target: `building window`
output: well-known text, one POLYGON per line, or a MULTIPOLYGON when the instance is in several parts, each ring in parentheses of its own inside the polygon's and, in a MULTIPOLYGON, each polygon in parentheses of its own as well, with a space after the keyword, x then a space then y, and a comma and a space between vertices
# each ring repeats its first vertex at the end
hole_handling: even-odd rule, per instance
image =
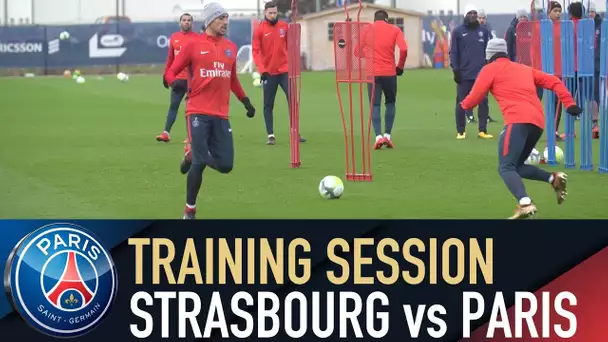
POLYGON ((329 41, 333 41, 334 39, 334 27, 335 23, 331 22, 329 23, 328 24, 328 39, 329 41))
POLYGON ((391 24, 396 25, 403 33, 404 31, 404 18, 389 18, 388 22, 391 24))

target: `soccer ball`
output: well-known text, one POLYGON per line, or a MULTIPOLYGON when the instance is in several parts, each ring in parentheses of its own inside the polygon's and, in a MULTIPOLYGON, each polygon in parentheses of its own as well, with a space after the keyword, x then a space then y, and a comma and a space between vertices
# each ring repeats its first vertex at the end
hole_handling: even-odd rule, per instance
POLYGON ((66 31, 64 31, 59 34, 59 39, 62 40, 66 40, 70 38, 70 34, 66 31))
POLYGON ((129 76, 126 74, 121 72, 117 74, 117 78, 120 82, 124 82, 123 83, 128 81, 129 80, 129 76))
POLYGON ((339 199, 342 195, 344 191, 344 185, 342 181, 339 177, 329 175, 323 178, 319 185, 319 192, 322 197, 326 199, 339 199))
MULTIPOLYGON (((558 146, 555 146, 555 152, 556 162, 561 164, 564 158, 564 153, 562 149, 558 146)), ((545 161, 548 161, 548 148, 545 148, 543 156, 544 156, 545 161)))
POLYGON ((530 165, 536 165, 540 164, 541 158, 540 152, 536 149, 534 148, 524 163, 530 165))
POLYGON ((85 83, 85 78, 81 76, 78 76, 76 79, 76 83, 81 84, 85 83))
POLYGON ((252 77, 254 80, 259 79, 257 80, 261 79, 261 75, 257 72, 253 72, 252 75, 252 77))
POLYGON ((261 80, 259 79, 254 79, 253 82, 253 86, 256 87, 260 87, 261 85, 261 80))

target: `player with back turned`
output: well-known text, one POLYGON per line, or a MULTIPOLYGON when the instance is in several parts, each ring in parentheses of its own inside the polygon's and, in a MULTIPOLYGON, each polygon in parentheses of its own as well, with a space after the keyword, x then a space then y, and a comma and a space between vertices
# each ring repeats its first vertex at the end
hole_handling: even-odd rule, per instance
MULTIPOLYGON (((276 141, 274 132, 273 121, 273 113, 276 95, 279 85, 287 97, 288 105, 291 105, 289 99, 288 52, 288 42, 287 38, 288 24, 284 21, 278 19, 278 10, 277 5, 274 1, 270 1, 265 4, 264 14, 265 18, 256 29, 253 34, 252 51, 254 61, 260 74, 263 88, 264 118, 268 137, 267 144, 274 145, 276 141)), ((306 142, 306 139, 300 136, 300 142, 306 142)))
MULTIPOLYGON (((397 76, 403 75, 405 63, 407 58, 408 47, 402 31, 396 26, 388 23, 389 16, 387 12, 383 10, 375 11, 373 27, 374 63, 374 79, 375 84, 373 98, 372 124, 376 137, 374 145, 374 149, 379 149, 385 146, 389 148, 394 147, 391 137, 391 133, 394 123, 396 112, 397 82, 397 76), (382 133, 381 126, 382 122, 381 115, 381 102, 383 93, 385 100, 385 125, 384 136, 382 133), (397 64, 395 64, 395 52, 396 46, 399 50, 399 59, 397 64)), ((372 94, 372 85, 368 83, 368 93, 371 100, 372 94)), ((362 41, 366 41, 365 36, 362 41)))
POLYGON ((206 30, 199 39, 186 46, 176 58, 173 64, 165 74, 165 80, 169 85, 179 81, 177 75, 184 69, 190 70, 188 99, 186 112, 190 147, 187 146, 186 152, 180 168, 182 173, 188 173, 186 203, 184 219, 195 219, 197 198, 201 187, 205 168, 209 167, 223 173, 228 173, 232 170, 234 161, 234 151, 232 131, 228 117, 231 90, 247 109, 247 116, 251 118, 255 115, 255 109, 246 95, 239 81, 236 68, 236 45, 223 37, 227 32, 228 18, 227 11, 218 3, 210 3, 204 7, 202 17, 206 30))
MULTIPOLYGON (((167 115, 164 131, 155 138, 160 142, 169 142, 171 129, 176 120, 181 101, 182 101, 188 89, 187 81, 188 75, 185 69, 177 75, 178 82, 171 86, 170 104, 167 115)), ((173 62, 184 46, 194 39, 198 38, 200 35, 192 31, 192 27, 193 17, 189 13, 185 13, 180 16, 180 31, 173 33, 169 40, 168 56, 166 61, 165 72, 170 68, 173 62)), ((163 86, 168 89, 169 85, 163 77, 163 86)))
POLYGON ((533 216, 538 210, 526 191, 522 178, 550 183, 557 196, 557 201, 560 205, 567 197, 567 175, 562 172, 550 173, 535 166, 524 163, 543 134, 545 119, 541 103, 536 92, 537 86, 554 91, 560 100, 566 106, 568 114, 576 116, 583 111, 577 105, 566 87, 560 79, 527 66, 509 60, 507 45, 505 39, 493 39, 488 42, 485 54, 488 63, 481 71, 469 95, 460 103, 464 110, 471 109, 482 101, 489 91, 497 101, 504 118, 505 126, 499 137, 499 172, 505 184, 518 202, 518 207, 511 219, 521 219, 533 216))

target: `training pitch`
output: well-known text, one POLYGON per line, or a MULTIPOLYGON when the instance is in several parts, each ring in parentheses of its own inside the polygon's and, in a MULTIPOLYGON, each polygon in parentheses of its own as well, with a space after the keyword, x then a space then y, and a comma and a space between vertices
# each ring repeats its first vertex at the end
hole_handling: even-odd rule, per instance
MULTIPOLYGON (((318 193, 318 183, 324 176, 332 174, 344 178, 345 165, 344 138, 333 73, 305 73, 302 77, 301 134, 309 140, 301 146, 302 168, 290 169, 288 115, 285 97, 279 89, 275 110, 276 146, 266 146, 261 89, 253 87, 250 75, 241 75, 242 82, 257 111, 255 119, 248 119, 241 104, 232 96, 231 119, 235 144, 235 166, 232 173, 223 175, 211 170, 206 171, 197 207, 199 218, 477 218, 503 219, 511 215, 516 203, 497 173, 497 139, 502 127, 502 122, 489 124, 489 133, 495 136, 494 140, 477 140, 477 124, 468 124, 468 140, 457 142, 454 121, 455 87, 449 70, 407 70, 400 79, 395 126, 392 136, 396 149, 372 151, 374 182, 345 182, 345 195, 339 200, 323 200, 318 193)), ((90 75, 84 85, 61 78, 0 78, 0 95, 3 143, 0 152, 0 218, 182 218, 185 201, 185 177, 179 173, 179 163, 183 155, 183 141, 186 137, 183 103, 169 144, 155 142, 155 136, 163 130, 170 92, 162 87, 160 76, 133 76, 125 85, 110 76, 101 81, 90 75)), ((559 207, 549 184, 524 181, 539 210, 536 218, 549 219, 574 218, 608 218, 608 176, 592 172, 564 169, 563 165, 553 168, 569 173, 569 198, 559 207)), ((490 116, 502 120, 496 104, 491 97, 490 116)), ((598 140, 594 140, 594 165, 598 164, 598 140)), ((576 141, 576 154, 580 155, 580 144, 576 141)))

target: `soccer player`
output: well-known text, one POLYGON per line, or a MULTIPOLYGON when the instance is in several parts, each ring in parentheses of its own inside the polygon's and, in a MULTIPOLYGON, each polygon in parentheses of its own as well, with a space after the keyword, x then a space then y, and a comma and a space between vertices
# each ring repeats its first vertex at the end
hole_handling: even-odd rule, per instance
MULTIPOLYGON (((186 94, 188 86, 187 81, 187 70, 182 70, 177 77, 178 81, 171 85, 170 105, 168 111, 164 131, 156 137, 157 141, 166 143, 170 141, 170 132, 174 123, 175 123, 180 104, 186 94)), ((168 56, 166 62, 165 72, 171 67, 176 57, 184 47, 191 41, 200 36, 192 30, 193 17, 189 13, 185 13, 180 16, 180 31, 173 33, 170 38, 169 43, 168 56)), ((163 76, 163 86, 168 89, 170 85, 163 76)))
POLYGON ((485 25, 490 33, 490 37, 492 38, 496 38, 496 37, 490 25, 487 20, 487 16, 484 9, 480 9, 478 15, 478 19, 481 25, 485 25))
MULTIPOLYGON (((396 26, 388 23, 389 16, 387 12, 383 10, 379 10, 374 13, 373 34, 374 40, 373 44, 374 72, 373 70, 375 87, 368 83, 368 94, 371 101, 373 87, 373 100, 372 123, 376 137, 374 145, 374 149, 380 149, 384 146, 390 148, 394 147, 391 137, 391 133, 394 123, 396 112, 397 82, 397 76, 403 75, 405 63, 407 58, 408 47, 402 31, 396 26), (382 96, 384 94, 385 102, 385 117, 384 134, 382 134, 381 104, 382 96), (395 49, 399 48, 399 58, 397 64, 395 62, 395 49)), ((364 43, 367 38, 363 37, 364 43)))
MULTIPOLYGON (((487 20, 487 16, 484 9, 480 9, 478 13, 478 20, 480 24, 481 25, 486 27, 486 28, 489 33, 489 39, 493 38, 497 38, 496 37, 490 25, 487 20)), ((495 122, 497 121, 492 118, 488 112, 488 122, 495 122)), ((474 117, 472 115, 472 111, 469 115, 469 121, 474 121, 474 117)))
MULTIPOLYGON (((263 87, 264 117, 268 138, 267 145, 275 145, 275 137, 273 125, 273 112, 276 95, 279 85, 285 94, 289 105, 288 85, 289 87, 288 70, 287 35, 288 25, 285 21, 278 19, 278 12, 277 5, 274 1, 270 1, 265 4, 264 11, 265 18, 256 29, 253 34, 252 49, 253 58, 261 77, 263 87)), ((306 142, 306 139, 300 136, 300 142, 306 142)))
POLYGON ((527 11, 524 9, 520 9, 516 11, 516 15, 511 22, 509 27, 505 34, 505 39, 507 43, 509 57, 510 57, 511 61, 517 61, 517 46, 516 42, 517 40, 516 31, 517 25, 521 22, 526 22, 530 19, 528 19, 527 11))
POLYGON ((228 22, 228 12, 218 3, 210 3, 203 8, 202 19, 205 23, 206 31, 200 38, 185 47, 165 74, 165 79, 168 84, 179 82, 178 74, 187 67, 192 71, 189 80, 190 87, 186 112, 190 145, 191 149, 186 149, 186 153, 180 167, 181 173, 188 173, 186 203, 184 219, 196 219, 196 200, 201 187, 205 168, 209 167, 223 173, 228 173, 233 169, 234 153, 232 130, 228 117, 231 90, 246 108, 248 117, 252 118, 255 114, 255 109, 246 95, 238 79, 236 68, 236 45, 225 38, 228 22))
POLYGON ((537 209, 526 191, 522 178, 550 183, 557 196, 557 203, 562 204, 567 195, 567 175, 562 172, 556 172, 550 173, 535 166, 523 164, 539 140, 543 132, 545 121, 542 105, 536 93, 537 86, 554 91, 567 108, 567 112, 572 115, 577 115, 582 112, 561 80, 555 76, 547 74, 524 65, 510 61, 507 51, 507 42, 503 39, 491 39, 488 44, 485 55, 488 63, 481 71, 470 93, 461 103, 462 109, 470 109, 480 103, 489 91, 497 101, 504 118, 505 126, 499 137, 499 173, 509 190, 518 201, 518 207, 511 219, 521 219, 531 217, 536 213, 537 209))
MULTIPOLYGON (((485 26, 481 26, 477 18, 477 10, 474 6, 468 5, 465 11, 464 24, 455 28, 452 32, 450 54, 450 62, 457 88, 457 101, 455 109, 457 136, 459 140, 466 139, 466 126, 467 116, 465 111, 459 104, 469 93, 481 69, 485 64, 485 50, 489 37, 489 32, 485 26)), ((494 137, 487 133, 487 125, 489 113, 488 99, 486 97, 480 104, 478 110, 479 123, 478 126, 478 137, 484 139, 491 139, 494 137)), ((469 121, 474 122, 472 112, 469 121)))

